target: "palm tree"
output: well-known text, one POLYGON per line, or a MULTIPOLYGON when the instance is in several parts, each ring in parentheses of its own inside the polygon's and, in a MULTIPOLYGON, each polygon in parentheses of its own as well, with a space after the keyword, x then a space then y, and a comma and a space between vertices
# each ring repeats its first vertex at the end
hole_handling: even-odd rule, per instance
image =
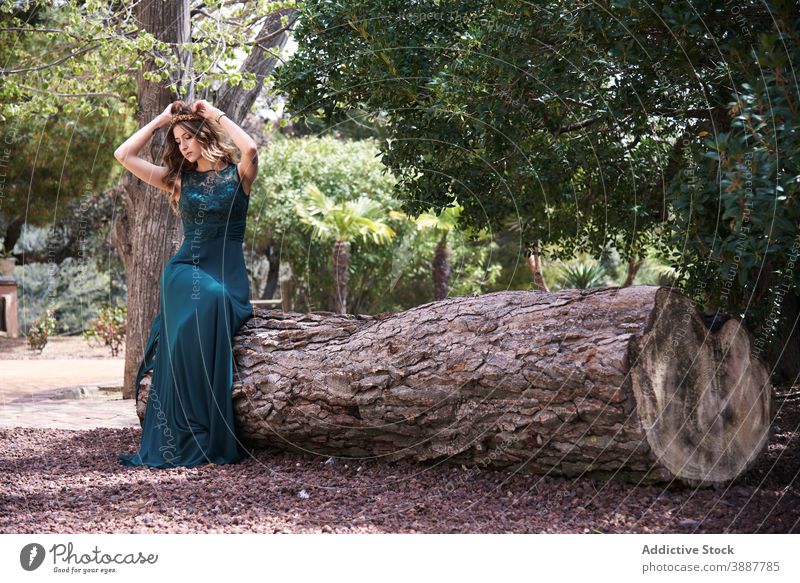
POLYGON ((420 214, 415 220, 418 230, 431 229, 441 235, 437 244, 432 262, 432 275, 434 286, 434 300, 443 300, 449 295, 449 283, 451 270, 450 251, 447 241, 448 233, 456 227, 463 208, 456 201, 437 215, 431 211, 420 214))
POLYGON ((378 202, 363 195, 358 200, 352 201, 336 202, 327 196, 312 182, 305 186, 306 199, 295 204, 296 210, 301 221, 313 227, 313 236, 321 241, 334 240, 332 256, 335 293, 335 312, 345 315, 347 306, 347 288, 351 241, 359 239, 366 240, 370 239, 377 244, 386 244, 396 233, 382 219, 387 214, 385 208, 378 202))

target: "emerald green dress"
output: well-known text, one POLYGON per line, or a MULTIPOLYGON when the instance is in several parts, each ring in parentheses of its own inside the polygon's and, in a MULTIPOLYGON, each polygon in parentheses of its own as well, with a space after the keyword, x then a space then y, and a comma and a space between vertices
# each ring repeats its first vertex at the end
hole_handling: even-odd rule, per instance
POLYGON ((236 437, 231 393, 233 377, 232 337, 252 314, 249 286, 243 251, 244 236, 249 197, 242 188, 237 165, 230 163, 223 171, 184 171, 181 176, 180 212, 185 234, 181 247, 165 266, 160 281, 160 313, 154 317, 136 380, 137 400, 139 383, 146 372, 152 370, 152 382, 143 423, 140 449, 136 454, 119 456, 119 461, 128 466, 173 467, 191 467, 212 463, 220 465, 241 461, 247 453, 236 437))

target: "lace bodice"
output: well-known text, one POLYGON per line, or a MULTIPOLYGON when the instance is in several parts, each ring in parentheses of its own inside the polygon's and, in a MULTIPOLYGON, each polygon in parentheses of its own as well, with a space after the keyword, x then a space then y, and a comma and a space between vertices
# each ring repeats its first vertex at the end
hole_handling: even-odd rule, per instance
POLYGON ((179 206, 186 239, 191 235, 201 239, 206 239, 224 236, 229 239, 243 239, 244 229, 249 203, 249 196, 245 194, 241 185, 236 164, 230 163, 224 170, 196 171, 186 171, 181 174, 181 193, 179 206))

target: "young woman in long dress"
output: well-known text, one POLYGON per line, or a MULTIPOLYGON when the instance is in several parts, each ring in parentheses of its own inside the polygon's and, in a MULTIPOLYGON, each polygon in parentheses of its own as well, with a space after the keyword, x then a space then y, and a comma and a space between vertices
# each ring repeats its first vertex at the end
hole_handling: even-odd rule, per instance
POLYGON ((257 174, 257 151, 255 141, 221 111, 202 99, 189 106, 178 100, 124 142, 115 152, 116 159, 135 176, 169 194, 169 206, 180 215, 184 230, 184 242, 164 268, 160 280, 160 310, 153 320, 136 381, 136 395, 143 374, 152 369, 152 382, 142 429, 142 439, 138 453, 118 457, 124 465, 162 468, 228 464, 241 461, 247 453, 236 437, 231 396, 233 376, 232 337, 252 313, 248 280, 242 248, 251 186, 257 174), (164 166, 154 165, 137 155, 160 126, 169 128, 164 166), (242 155, 241 161, 235 162, 235 150, 225 138, 226 131, 242 155))

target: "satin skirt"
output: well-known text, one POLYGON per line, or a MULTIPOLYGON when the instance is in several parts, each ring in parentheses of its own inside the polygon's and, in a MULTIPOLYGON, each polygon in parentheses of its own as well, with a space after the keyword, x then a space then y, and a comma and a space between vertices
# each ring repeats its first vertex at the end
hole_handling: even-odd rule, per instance
POLYGON ((248 281, 241 241, 224 235, 205 239, 206 234, 187 233, 181 248, 166 264, 160 280, 161 299, 159 312, 152 321, 146 348, 136 379, 137 400, 139 383, 145 373, 152 370, 152 381, 142 428, 142 440, 137 454, 119 456, 119 461, 127 466, 174 467, 192 467, 213 463, 218 465, 240 462, 248 454, 237 438, 232 405, 233 359, 232 338, 252 314, 248 281))

